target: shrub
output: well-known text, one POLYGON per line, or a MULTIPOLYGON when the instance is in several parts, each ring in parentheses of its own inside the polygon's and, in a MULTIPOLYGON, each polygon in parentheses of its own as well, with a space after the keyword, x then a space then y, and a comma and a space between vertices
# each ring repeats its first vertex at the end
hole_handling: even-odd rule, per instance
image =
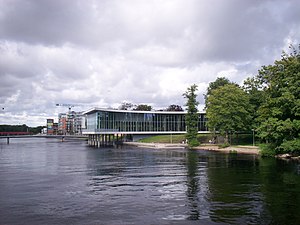
POLYGON ((284 141, 276 150, 277 150, 277 153, 293 153, 300 154, 300 138, 299 138, 292 140, 288 141, 284 141))
POLYGON ((276 155, 275 146, 272 144, 260 144, 259 146, 261 155, 263 156, 261 157, 274 157, 276 155))
POLYGON ((226 148, 230 146, 230 144, 225 142, 226 143, 224 143, 218 146, 221 148, 226 148))
POLYGON ((191 147, 196 147, 200 145, 200 142, 196 139, 191 140, 189 143, 188 141, 188 146, 191 147))

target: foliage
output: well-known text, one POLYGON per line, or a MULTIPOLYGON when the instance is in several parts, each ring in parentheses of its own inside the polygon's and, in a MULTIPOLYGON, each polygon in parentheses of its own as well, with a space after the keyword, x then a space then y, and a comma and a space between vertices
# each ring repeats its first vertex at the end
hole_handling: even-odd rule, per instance
POLYGON ((41 132, 41 131, 45 126, 32 127, 28 127, 28 126, 24 124, 22 125, 0 125, 0 132, 30 132, 32 134, 37 134, 41 132))
POLYGON ((219 131, 223 135, 225 135, 225 142, 228 143, 228 135, 233 131, 246 131, 250 129, 250 127, 252 116, 251 117, 252 108, 249 102, 249 96, 240 88, 233 84, 227 84, 216 89, 212 91, 207 100, 207 108, 206 115, 208 120, 207 124, 210 131, 219 131))
POLYGON ((199 104, 197 100, 196 101, 197 95, 196 93, 197 89, 197 85, 193 84, 195 85, 190 86, 187 90, 183 95, 183 97, 187 99, 187 104, 186 102, 187 109, 187 113, 185 118, 186 122, 187 130, 186 138, 188 142, 189 147, 194 147, 199 145, 199 142, 197 138, 198 130, 198 116, 199 118, 197 106, 199 104))
POLYGON ((297 138, 297 139, 286 141, 283 142, 277 149, 277 153, 294 153, 299 154, 300 150, 300 138, 297 138))
POLYGON ((138 105, 132 110, 137 111, 151 111, 152 110, 152 106, 144 104, 139 104, 141 105, 138 105))
POLYGON ((256 129, 258 125, 257 121, 258 115, 259 117, 258 110, 262 104, 265 100, 266 96, 264 91, 263 88, 262 84, 257 77, 250 77, 252 78, 247 78, 244 82, 242 89, 248 94, 249 98, 249 102, 252 106, 253 111, 252 112, 253 118, 251 127, 254 129, 256 129))
POLYGON ((184 111, 181 106, 173 104, 169 106, 168 107, 165 111, 184 111))
POLYGON ((131 110, 134 106, 134 104, 127 102, 123 102, 119 107, 120 110, 131 110))
POLYGON ((36 127, 29 127, 29 132, 32 134, 37 134, 41 133, 41 130, 47 126, 38 126, 36 127))
POLYGON ((230 144, 228 143, 224 143, 218 146, 221 148, 226 148, 230 146, 230 144))
POLYGON ((208 88, 207 87, 207 92, 204 96, 205 102, 205 108, 207 108, 207 101, 208 97, 212 94, 212 91, 220 87, 224 86, 228 84, 232 84, 236 85, 235 83, 231 82, 230 81, 230 80, 224 77, 218 77, 214 82, 210 82, 208 88))
POLYGON ((262 157, 271 157, 275 156, 275 150, 274 152, 275 146, 274 144, 261 144, 259 145, 260 151, 260 153, 262 157))
POLYGON ((263 66, 257 77, 260 82, 264 87, 265 96, 265 100, 261 105, 258 111, 259 116, 257 120, 259 122, 258 133, 259 137, 268 143, 272 143, 275 145, 274 152, 293 152, 297 151, 300 153, 299 145, 297 143, 299 142, 300 124, 300 55, 299 51, 293 48, 293 52, 290 54, 283 53, 281 60, 275 61, 274 65, 263 66))
POLYGON ((23 124, 24 125, 0 125, 0 132, 27 132, 29 127, 27 125, 23 124))
POLYGON ((127 110, 142 111, 150 111, 152 110, 152 106, 144 104, 136 105, 135 105, 132 103, 127 102, 123 102, 119 108, 121 110, 127 110))

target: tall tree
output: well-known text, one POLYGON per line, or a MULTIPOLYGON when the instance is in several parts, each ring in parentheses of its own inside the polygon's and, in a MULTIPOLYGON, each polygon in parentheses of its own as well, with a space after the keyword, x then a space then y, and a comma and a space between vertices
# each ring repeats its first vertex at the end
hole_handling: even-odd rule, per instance
POLYGON ((300 45, 298 49, 292 48, 292 54, 283 53, 281 60, 275 61, 273 65, 263 66, 257 77, 263 86, 266 95, 266 99, 259 109, 259 116, 258 120, 260 124, 258 131, 259 136, 269 144, 269 149, 275 154, 285 152, 296 152, 300 153, 300 72, 300 45))
POLYGON ((217 131, 224 135, 226 143, 229 143, 228 140, 229 133, 237 131, 244 131, 250 129, 249 125, 251 121, 251 113, 252 109, 249 101, 249 97, 242 89, 238 87, 234 84, 228 84, 215 89, 214 89, 208 97, 207 102, 207 107, 206 114, 208 121, 208 126, 209 130, 214 132, 217 131))
POLYGON ((207 108, 207 99, 210 94, 211 96, 212 91, 218 88, 228 84, 233 84, 237 85, 235 83, 231 82, 230 81, 230 80, 224 77, 219 77, 214 81, 209 83, 209 85, 207 89, 207 93, 205 95, 204 93, 205 104, 205 108, 207 108))
POLYGON ((263 86, 259 79, 256 77, 250 77, 252 78, 247 78, 244 82, 243 86, 242 87, 244 91, 248 94, 249 98, 249 102, 251 105, 253 110, 252 114, 253 118, 251 127, 253 128, 251 129, 256 129, 258 125, 257 121, 258 115, 258 110, 262 104, 265 100, 266 97, 265 92, 263 89, 263 86))
POLYGON ((189 147, 194 147, 199 145, 199 142, 197 138, 198 130, 198 122, 199 118, 198 111, 197 107, 199 103, 196 99, 197 97, 196 90, 197 92, 197 85, 193 84, 195 85, 190 86, 187 90, 183 95, 183 97, 187 99, 186 107, 187 105, 186 123, 187 131, 186 138, 188 142, 189 147))

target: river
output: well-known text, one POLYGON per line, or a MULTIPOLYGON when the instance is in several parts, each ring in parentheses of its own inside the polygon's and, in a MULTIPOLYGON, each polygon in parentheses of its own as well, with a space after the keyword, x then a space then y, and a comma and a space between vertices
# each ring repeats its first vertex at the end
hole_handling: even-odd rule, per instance
POLYGON ((289 162, 273 159, 264 159, 251 155, 226 154, 206 151, 191 151, 182 149, 148 149, 131 147, 113 148, 103 148, 99 149, 88 147, 84 141, 69 141, 61 142, 55 139, 12 139, 8 146, 5 140, 0 140, 0 225, 23 224, 37 225, 44 224, 80 224, 84 225, 109 224, 231 224, 300 224, 300 165, 294 162, 289 162))

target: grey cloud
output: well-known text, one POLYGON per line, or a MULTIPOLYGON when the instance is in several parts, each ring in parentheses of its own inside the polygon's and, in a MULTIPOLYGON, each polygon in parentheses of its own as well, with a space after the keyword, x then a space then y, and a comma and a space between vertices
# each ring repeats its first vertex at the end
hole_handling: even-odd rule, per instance
POLYGON ((294 0, 281 1, 277 0, 264 1, 216 0, 209 1, 195 0, 152 0, 148 1, 134 0, 127 1, 107 0, 100 1, 94 0, 13 0, 9 1, 0 1, 0 75, 1 82, 0 105, 6 104, 11 111, 7 113, 7 118, 23 118, 24 113, 38 120, 38 115, 53 117, 60 109, 55 108, 55 103, 85 103, 89 105, 95 104, 104 107, 120 104, 124 99, 138 104, 145 103, 161 108, 174 104, 184 105, 182 94, 187 87, 194 83, 199 84, 199 102, 203 103, 202 96, 209 82, 215 80, 217 76, 226 76, 239 84, 248 76, 254 75, 260 66, 271 63, 280 56, 281 52, 290 42, 297 43, 300 38, 300 24, 299 15, 300 3, 294 0))

